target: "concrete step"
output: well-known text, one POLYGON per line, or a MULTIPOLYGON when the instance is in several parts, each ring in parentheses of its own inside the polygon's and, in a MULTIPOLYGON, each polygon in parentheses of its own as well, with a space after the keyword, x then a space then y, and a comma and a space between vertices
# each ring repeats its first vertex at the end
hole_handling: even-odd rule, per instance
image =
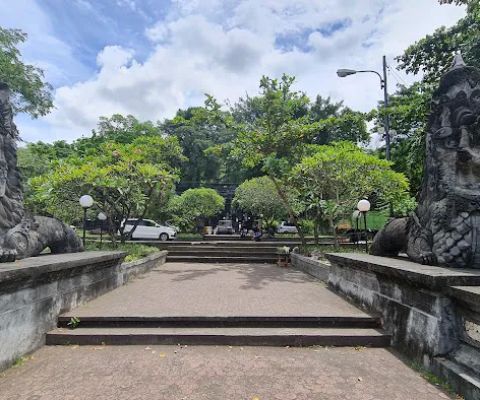
POLYGON ((268 257, 244 256, 195 256, 173 255, 167 255, 167 262, 181 262, 204 263, 274 263, 277 261, 277 257, 270 256, 268 257))
POLYGON ((72 330, 58 328, 46 334, 46 345, 173 345, 178 344, 187 345, 278 346, 311 346, 315 345, 328 346, 358 346, 385 347, 390 345, 391 336, 374 329, 307 328, 79 328, 72 330))
POLYGON ((201 251, 224 252, 230 252, 234 253, 245 252, 264 252, 275 253, 279 247, 255 247, 251 246, 247 247, 239 247, 217 246, 174 246, 166 248, 169 252, 181 252, 190 251, 194 252, 201 251))
MULTIPOLYGON (((311 328, 315 327, 332 328, 380 328, 381 324, 380 319, 374 317, 353 315, 351 316, 241 316, 215 316, 211 317, 197 316, 159 317, 131 316, 84 316, 80 318, 79 327, 84 328, 102 327, 105 328, 123 328, 127 327, 146 328, 175 327, 178 328, 194 327, 215 328, 231 327, 268 328, 278 327, 287 328, 311 328)), ((58 327, 68 328, 68 323, 76 314, 72 312, 60 316, 58 320, 58 327)))
POLYGON ((205 250, 198 249, 194 250, 168 250, 168 255, 173 256, 201 256, 224 257, 250 257, 252 256, 257 257, 261 257, 276 258, 277 256, 276 251, 249 251, 241 250, 237 251, 223 250, 211 250, 209 249, 205 250))

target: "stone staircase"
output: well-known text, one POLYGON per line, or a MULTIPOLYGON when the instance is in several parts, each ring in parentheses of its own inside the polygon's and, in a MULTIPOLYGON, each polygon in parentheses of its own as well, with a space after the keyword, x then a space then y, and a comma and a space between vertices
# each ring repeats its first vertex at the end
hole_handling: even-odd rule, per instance
POLYGON ((277 260, 277 249, 284 246, 295 247, 298 243, 282 242, 275 243, 269 242, 238 241, 217 242, 209 241, 207 242, 194 242, 186 244, 176 242, 165 244, 162 248, 168 250, 167 261, 174 262, 235 263, 275 263, 277 260))
POLYGON ((58 328, 48 333, 46 339, 46 345, 208 345, 255 346, 356 346, 385 347, 390 345, 390 336, 381 331, 379 318, 367 316, 315 317, 253 316, 229 317, 82 317, 76 329, 69 329, 68 324, 72 316, 64 315, 58 320, 58 328))

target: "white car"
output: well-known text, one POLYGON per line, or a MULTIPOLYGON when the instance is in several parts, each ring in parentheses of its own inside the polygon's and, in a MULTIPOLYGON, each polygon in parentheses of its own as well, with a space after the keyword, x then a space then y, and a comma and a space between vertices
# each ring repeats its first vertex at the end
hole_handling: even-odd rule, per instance
MULTIPOLYGON (((177 234, 176 230, 170 227, 161 225, 152 220, 148 219, 143 219, 139 221, 137 226, 135 230, 132 234, 132 239, 155 239, 163 241, 171 240, 175 239, 177 234)), ((125 223, 125 228, 124 232, 128 232, 133 229, 134 224, 136 223, 137 219, 128 219, 125 223)))
POLYGON ((277 228, 277 233, 281 234, 282 233, 289 233, 296 234, 299 232, 298 231, 295 225, 291 223, 284 221, 282 221, 280 225, 277 228))

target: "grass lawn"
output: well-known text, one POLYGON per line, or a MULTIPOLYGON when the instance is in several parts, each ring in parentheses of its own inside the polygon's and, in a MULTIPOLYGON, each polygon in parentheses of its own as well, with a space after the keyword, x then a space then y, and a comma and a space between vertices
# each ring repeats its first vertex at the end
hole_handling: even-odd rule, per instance
POLYGON ((134 261, 142 258, 146 256, 160 251, 157 247, 140 244, 130 243, 123 244, 117 243, 116 247, 110 242, 105 242, 100 246, 100 242, 87 242, 85 250, 89 251, 98 250, 110 250, 125 251, 127 254, 125 261, 126 262, 134 261))

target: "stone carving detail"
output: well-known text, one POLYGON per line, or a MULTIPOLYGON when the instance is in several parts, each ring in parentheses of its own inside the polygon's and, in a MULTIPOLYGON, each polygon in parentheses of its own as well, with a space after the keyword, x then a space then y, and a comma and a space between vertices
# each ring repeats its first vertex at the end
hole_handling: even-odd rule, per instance
POLYGON ((12 108, 9 100, 10 92, 6 84, 0 83, 0 262, 6 262, 40 254, 46 248, 50 248, 52 253, 62 253, 83 251, 82 243, 72 228, 57 219, 53 218, 28 215, 24 208, 20 174, 17 166, 16 143, 18 139, 18 132, 13 120, 12 108))
POLYGON ((464 65, 461 55, 457 55, 452 66, 441 79, 439 86, 433 97, 426 141, 426 155, 424 176, 417 209, 410 217, 391 221, 375 238, 370 252, 375 255, 393 256, 404 250, 412 260, 425 264, 438 265, 461 268, 480 268, 480 70, 464 65))

